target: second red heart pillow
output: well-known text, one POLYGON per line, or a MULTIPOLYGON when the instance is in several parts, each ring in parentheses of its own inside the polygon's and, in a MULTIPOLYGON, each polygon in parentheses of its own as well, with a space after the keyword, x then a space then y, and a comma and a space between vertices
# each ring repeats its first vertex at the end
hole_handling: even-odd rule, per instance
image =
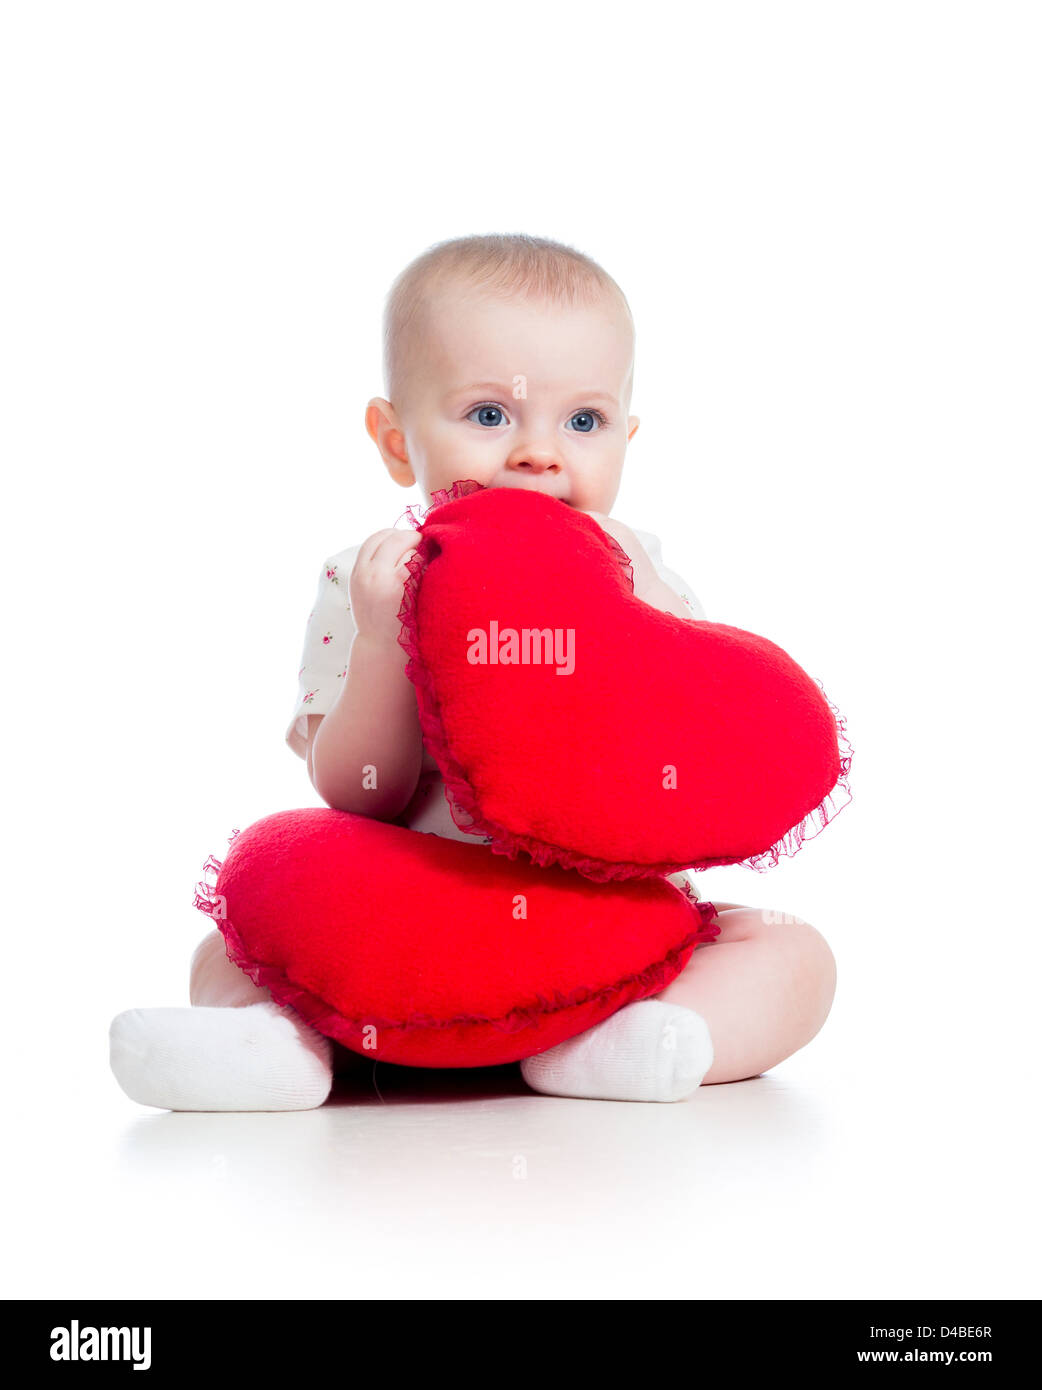
POLYGON ((404 1065, 438 1067, 501 1065, 539 1053, 595 1025, 627 1004, 658 994, 679 974, 698 945, 719 935, 715 909, 665 880, 592 886, 576 873, 504 861, 484 848, 323 807, 270 814, 234 836, 224 861, 209 860, 195 902, 221 929, 229 958, 279 1004, 290 1006, 312 1026, 363 1056, 404 1065))

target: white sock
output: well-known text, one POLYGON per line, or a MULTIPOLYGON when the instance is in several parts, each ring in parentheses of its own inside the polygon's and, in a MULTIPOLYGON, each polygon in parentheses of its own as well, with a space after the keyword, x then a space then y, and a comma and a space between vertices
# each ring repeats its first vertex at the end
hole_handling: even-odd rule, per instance
POLYGON ((284 1111, 320 1107, 332 1089, 332 1040, 306 1024, 295 1012, 269 1001, 242 1007, 155 1008, 123 1011, 110 1024, 110 1066, 125 1094, 141 1104, 177 1111, 284 1111))
POLYGON ((522 1077, 532 1089, 550 1095, 633 1101, 677 1101, 695 1092, 712 1063, 714 1054, 708 1026, 700 1014, 684 1006, 649 999, 630 1004, 587 1031, 521 1062, 522 1077))

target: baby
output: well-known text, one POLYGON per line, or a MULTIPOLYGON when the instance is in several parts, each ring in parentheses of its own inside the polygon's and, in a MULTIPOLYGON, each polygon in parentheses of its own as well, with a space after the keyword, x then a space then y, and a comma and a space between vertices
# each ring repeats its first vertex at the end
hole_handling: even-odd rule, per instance
MULTIPOLYGON (((635 335, 628 303, 614 280, 590 258, 562 244, 521 234, 454 239, 433 246, 398 275, 385 314, 385 375, 389 399, 372 398, 364 422, 392 479, 402 487, 418 486, 426 503, 457 480, 541 491, 593 516, 632 560, 634 591, 643 602, 692 622, 706 618, 684 581, 663 567, 658 539, 611 518, 628 446, 640 423, 630 411, 635 335)), ((676 1102, 701 1086, 755 1077, 805 1046, 822 1027, 833 1001, 837 969, 830 948, 814 927, 788 914, 720 902, 718 938, 697 948, 683 971, 657 997, 628 1005, 588 1031, 520 1064, 527 1085, 547 1095, 676 1102)), ((424 745, 404 651, 397 641, 406 563, 421 538, 415 530, 385 529, 325 562, 307 632, 297 705, 287 736, 321 798, 331 807, 475 843, 455 826, 436 764, 424 745), (365 785, 359 771, 368 764, 380 768, 378 789, 365 785)), ((197 947, 190 967, 190 1008, 129 1010, 114 1018, 110 1031, 111 1066, 125 1092, 140 1103, 175 1110, 293 1110, 320 1106, 330 1094, 334 1074, 366 1063, 280 1006, 228 960, 220 931, 211 931, 197 947)))

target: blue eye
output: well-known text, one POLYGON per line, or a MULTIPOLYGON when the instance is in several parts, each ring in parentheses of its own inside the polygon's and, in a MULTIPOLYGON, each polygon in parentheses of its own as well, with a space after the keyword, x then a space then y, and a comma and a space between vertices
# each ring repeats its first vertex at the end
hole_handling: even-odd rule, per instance
POLYGON ((466 418, 471 419, 476 415, 480 418, 474 422, 490 427, 497 427, 504 422, 505 417, 500 407, 490 404, 483 404, 470 412, 466 418))
MULTIPOLYGON (((492 403, 483 403, 470 411, 465 418, 490 429, 509 423, 502 408, 492 403)), ((607 425, 607 419, 601 411, 594 409, 575 412, 568 422, 577 432, 589 433, 607 425)))
POLYGON ((596 423, 601 429, 607 423, 606 418, 599 410, 584 410, 572 416, 569 423, 574 425, 577 432, 592 432, 596 423))

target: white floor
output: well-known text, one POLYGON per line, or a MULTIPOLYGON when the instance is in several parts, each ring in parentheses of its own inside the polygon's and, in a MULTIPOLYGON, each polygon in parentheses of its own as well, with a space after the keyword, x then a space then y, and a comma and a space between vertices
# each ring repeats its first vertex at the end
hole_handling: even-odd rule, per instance
POLYGON ((740 868, 712 870, 700 886, 708 897, 794 911, 821 928, 837 959, 838 987, 830 1017, 812 1043, 758 1079, 707 1088, 675 1105, 563 1100, 527 1091, 517 1067, 447 1072, 369 1066, 316 1111, 282 1114, 175 1114, 135 1104, 109 1072, 108 1023, 123 1008, 187 1004, 189 956, 210 923, 187 902, 197 831, 175 802, 135 827, 132 800, 83 825, 64 872, 47 876, 48 836, 27 837, 26 863, 12 876, 0 1052, 6 1062, 0 1183, 7 1199, 0 1295, 19 1298, 357 1298, 361 1297, 1026 1299, 1040 1297, 1039 1008, 1042 949, 1030 814, 1010 815, 970 856, 952 850, 961 803, 937 790, 918 837, 895 835, 892 777, 867 759, 860 799, 816 842, 762 877, 740 868))
POLYGON ((846 1046, 859 1025, 831 1020, 811 1046, 763 1078, 701 1089, 690 1101, 668 1106, 543 1098, 527 1091, 516 1067, 467 1072, 428 1072, 380 1066, 356 1086, 342 1078, 326 1107, 296 1114, 174 1114, 138 1107, 97 1064, 98 1039, 52 1084, 47 1105, 25 1099, 31 1122, 7 1131, 12 1179, 6 1271, 7 1297, 286 1298, 456 1297, 801 1298, 1037 1297, 1040 1291, 1031 1225, 1037 1222, 1037 1155, 1028 1139, 1033 1094, 989 1066, 978 1037, 967 1033, 965 1053, 924 1081, 881 1051, 873 1062, 846 1046))

